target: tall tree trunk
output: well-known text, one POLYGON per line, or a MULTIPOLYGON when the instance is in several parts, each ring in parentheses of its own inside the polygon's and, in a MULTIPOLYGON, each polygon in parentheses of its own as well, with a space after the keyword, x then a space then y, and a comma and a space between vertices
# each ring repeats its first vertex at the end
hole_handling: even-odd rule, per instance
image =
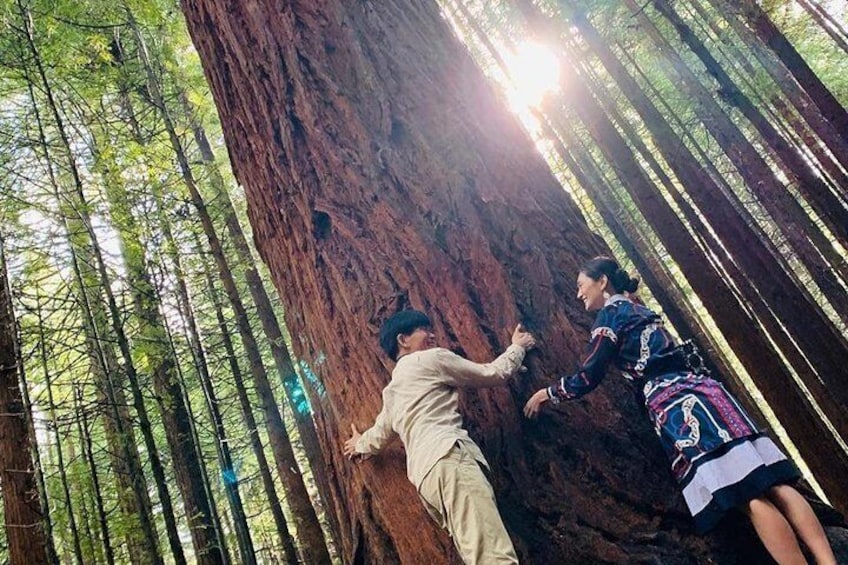
MULTIPOLYGON (((379 410, 381 389, 389 380, 387 361, 379 352, 375 335, 382 319, 407 304, 428 310, 444 343, 477 360, 488 359, 505 346, 508 326, 523 318, 531 319, 544 347, 531 364, 539 376, 574 366, 591 322, 573 298, 573 278, 583 260, 603 250, 529 141, 448 29, 434 2, 385 0, 376 11, 371 4, 341 0, 230 3, 211 0, 183 0, 182 5, 218 105, 237 178, 245 188, 255 240, 284 302, 295 355, 309 363, 326 396, 315 414, 324 455, 345 498, 338 508, 345 562, 445 562, 451 545, 426 516, 404 474, 402 453, 396 448, 356 466, 343 460, 341 447, 351 424, 368 425, 379 410)), ((521 555, 528 563, 634 561, 663 553, 666 558, 715 555, 702 539, 670 532, 661 542, 631 543, 638 524, 657 529, 656 514, 666 514, 660 530, 685 517, 668 509, 678 500, 652 433, 635 403, 613 401, 627 395, 616 380, 590 398, 543 417, 543 428, 523 421, 519 407, 542 379, 512 387, 466 394, 463 408, 469 426, 493 465, 493 484, 521 555)))
MULTIPOLYGON (((186 382, 184 373, 179 363, 179 358, 175 341, 171 329, 166 322, 164 326, 167 333, 171 354, 177 362, 175 366, 179 384, 182 395, 185 400, 190 431, 199 456, 199 469, 201 474, 200 478, 208 498, 212 503, 210 507, 210 516, 225 565, 229 565, 231 561, 226 536, 226 530, 233 531, 230 523, 225 530, 221 515, 214 503, 214 489, 209 477, 207 464, 203 455, 201 439, 198 430, 198 421, 194 414, 190 398, 190 392, 186 382)), ((164 277, 160 271, 160 279, 152 281, 157 294, 157 302, 163 305, 161 290, 164 277)), ((179 304, 181 327, 185 328, 187 323, 182 309, 185 305, 179 304)), ((214 442, 222 441, 227 445, 227 439, 225 435, 222 439, 215 435, 214 442)), ((197 368, 197 361, 192 349, 192 358, 197 368)))
MULTIPOLYGON (((50 506, 41 458, 36 437, 36 441, 30 442, 30 451, 34 466, 34 474, 39 498, 41 515, 45 529, 43 534, 46 546, 47 561, 48 565, 60 565, 53 538, 53 521, 50 515, 50 506)), ((20 363, 18 367, 20 375, 20 384, 21 398, 29 430, 35 430, 35 424, 33 416, 33 406, 29 396, 29 388, 24 364, 20 363)), ((2 237, 0 237, 0 255, 3 250, 3 244, 2 237)), ((40 300, 37 293, 36 300, 40 300)), ((39 332, 44 331, 39 328, 39 332)))
POLYGON ((842 50, 848 55, 848 31, 841 22, 829 14, 827 10, 814 0, 798 0, 798 2, 811 17, 815 22, 819 24, 842 50))
POLYGON ((728 18, 730 24, 742 41, 732 37, 725 24, 718 16, 720 12, 714 5, 711 9, 699 1, 693 1, 687 6, 697 33, 713 42, 712 52, 726 59, 724 65, 735 73, 735 80, 746 90, 751 101, 777 129, 796 151, 810 161, 810 165, 834 194, 846 206, 848 191, 848 176, 840 165, 840 161, 848 162, 848 147, 831 125, 821 114, 806 94, 768 48, 764 45, 735 17, 728 18), (762 73, 761 68, 765 69, 778 86, 780 92, 761 84, 762 73))
MULTIPOLYGON (((681 39, 699 58, 709 74, 718 82, 720 95, 742 113, 760 134, 764 142, 770 146, 777 157, 777 163, 788 178, 793 179, 796 186, 842 246, 848 248, 848 209, 830 190, 802 156, 795 151, 738 87, 703 43, 692 31, 667 0, 653 0, 654 7, 671 22, 681 39)), ((831 282, 821 287, 836 309, 848 309, 848 295, 838 282, 831 282)), ((823 252, 834 244, 820 237, 818 246, 823 252)), ((821 272, 821 276, 833 278, 833 272, 821 272)), ((813 233, 808 236, 815 241, 813 233)))
MULTIPOLYGON (((152 507, 132 425, 123 384, 125 378, 117 364, 111 344, 103 343, 98 345, 94 343, 95 338, 89 328, 94 324, 86 323, 86 338, 92 370, 95 377, 98 390, 98 401, 104 408, 101 417, 112 469, 115 479, 118 504, 126 524, 124 538, 131 563, 135 565, 141 565, 149 561, 151 555, 158 555, 158 541, 153 525, 152 507), (150 532, 145 524, 150 524, 150 532), (107 367, 101 366, 104 361, 107 367)), ((89 318, 102 320, 106 317, 101 312, 89 318)))
MULTIPOLYGON (((133 399, 133 404, 139 419, 139 427, 142 434, 156 484, 173 558, 180 565, 186 562, 177 530, 176 520, 163 467, 154 438, 152 426, 145 404, 131 352, 128 338, 124 331, 118 306, 110 285, 102 253, 92 232, 90 220, 85 218, 82 222, 88 232, 92 245, 91 249, 104 292, 112 329, 122 356, 133 399)), ((76 196, 81 199, 83 195, 80 191, 76 196)), ((162 558, 157 555, 157 562, 162 558)))
POLYGON ((723 6, 732 13, 744 19, 747 26, 767 45, 771 48, 800 85, 805 89, 821 112, 833 125, 846 141, 848 141, 848 111, 844 108, 789 41, 771 20, 766 12, 753 0, 740 0, 736 2, 722 2, 723 6))
MULTIPOLYGON (((729 11, 724 0, 713 0, 715 11, 727 14, 726 19, 746 46, 772 78, 793 106, 825 145, 830 149, 832 157, 828 156, 826 161, 836 160, 848 171, 848 144, 830 121, 826 120, 813 101, 778 58, 773 51, 769 50, 749 28, 729 11)), ((713 25, 718 25, 713 16, 706 14, 701 2, 697 1, 691 5, 704 19, 713 21, 713 25)), ((820 162, 825 163, 824 158, 819 158, 820 162)), ((848 188, 843 185, 843 193, 848 188)))
POLYGON ((167 331, 159 311, 157 292, 153 287, 143 244, 138 234, 138 228, 131 212, 132 201, 112 163, 107 162, 101 157, 99 164, 104 168, 107 195, 112 219, 121 243, 121 250, 131 284, 130 289, 139 326, 139 338, 145 345, 139 352, 140 361, 150 369, 154 388, 178 486, 181 492, 196 558, 203 565, 215 565, 224 561, 224 548, 220 547, 211 515, 214 502, 207 495, 201 472, 198 447, 194 442, 188 412, 177 374, 177 362, 170 347, 167 331))
MULTIPOLYGON (((47 410, 49 415, 55 449, 57 456, 57 467, 62 490, 74 554, 77 565, 85 565, 80 540, 80 535, 78 529, 69 487, 62 443, 62 434, 60 433, 53 393, 52 376, 48 361, 49 356, 46 350, 46 342, 43 337, 40 346, 40 360, 48 402, 47 410)), ((38 312, 39 326, 43 327, 40 311, 38 312)))
MULTIPOLYGON (((226 535, 226 531, 234 531, 228 521, 226 529, 224 526, 224 522, 221 518, 222 514, 214 503, 214 489, 209 477, 208 466, 203 456, 201 439, 198 430, 198 421, 194 414, 184 373, 178 363, 177 368, 178 379, 183 396, 186 400, 186 405, 190 428, 193 440, 197 448, 199 456, 199 467, 201 474, 201 480, 208 498, 212 503, 210 507, 210 519, 214 526, 217 542, 221 550, 225 565, 229 565, 231 562, 226 535)), ((177 358, 176 347, 168 326, 169 338, 173 355, 177 358)), ((216 436, 213 441, 227 441, 226 436, 221 440, 216 436)))
MULTIPOLYGON (((212 229, 207 235, 207 240, 215 244, 213 251, 219 276, 224 282, 230 302, 237 314, 237 327, 250 362, 251 372, 258 390, 271 391, 258 348, 233 278, 208 214, 205 215, 204 229, 212 229)), ((286 481, 287 476, 297 473, 296 462, 280 415, 275 403, 262 402, 262 406, 276 463, 287 494, 290 486, 286 481), (281 438, 273 434, 282 434, 281 438)), ((226 332, 222 335, 228 355, 245 421, 251 433, 251 442, 261 470, 263 460, 267 466, 255 422, 237 364, 235 364, 236 355, 230 339, 230 333, 226 332)), ((154 194, 169 256, 174 267, 180 301, 190 302, 184 274, 169 220, 164 213, 161 197, 157 190, 154 194)), ((275 507, 279 508, 279 502, 273 488, 273 480, 269 471, 267 476, 263 475, 263 482, 287 558, 290 563, 297 563, 297 556, 282 510, 277 513, 275 507)), ((197 253, 202 254, 201 246, 196 242, 197 253)), ((207 280, 210 275, 203 264, 207 280)), ((213 300, 217 300, 217 295, 213 294, 213 300)), ((220 312, 220 304, 215 309, 220 312)))
MULTIPOLYGON (((802 120, 782 98, 775 96, 770 101, 777 116, 780 116, 788 129, 787 134, 794 134, 798 139, 798 151, 808 150, 819 164, 825 174, 824 177, 830 186, 832 191, 844 202, 848 202, 848 175, 845 169, 841 168, 838 163, 834 162, 826 148, 822 146, 815 134, 802 120)), ((848 155, 848 145, 845 149, 840 155, 848 155)))
MULTIPOLYGON (((91 494, 90 485, 81 485, 76 478, 80 472, 74 469, 73 463, 79 460, 80 456, 76 453, 75 445, 72 441, 68 441, 70 449, 69 458, 69 469, 72 483, 76 486, 77 497, 82 527, 81 532, 81 544, 83 551, 83 555, 86 563, 96 563, 102 561, 103 557, 102 549, 97 542, 98 538, 92 528, 92 514, 89 508, 91 494)), ((77 468, 85 462, 76 464, 77 468)))
MULTIPOLYGON (((178 285, 178 301, 181 320, 188 333, 188 339, 191 349, 195 367, 203 391, 210 420, 214 428, 214 440, 221 476, 233 521, 240 557, 240 563, 244 565, 255 565, 256 559, 247 519, 239 492, 239 481, 229 448, 229 441, 215 390, 213 386, 204 349, 184 280, 180 269, 178 285)), ((190 412, 191 407, 187 404, 190 412)), ((197 440, 198 449, 200 444, 197 440)))
POLYGON ((23 565, 29 563, 49 563, 48 543, 36 480, 35 471, 31 454, 36 442, 35 431, 29 426, 22 397, 19 375, 21 364, 17 327, 13 310, 11 290, 8 279, 3 243, 0 239, 0 483, 2 487, 4 525, 9 558, 11 565, 23 565))
MULTIPOLYGON (((74 240, 83 236, 86 240, 99 286, 105 295, 108 314, 123 360, 133 397, 133 402, 140 420, 141 428, 156 483, 172 553, 177 565, 183 565, 185 561, 162 465, 152 433, 152 429, 140 389, 128 342, 100 249, 93 231, 83 190, 82 180, 71 149, 71 145, 35 42, 30 13, 18 0, 19 11, 25 26, 27 43, 37 70, 40 85, 46 97, 61 142, 60 149, 74 184, 74 194, 68 199, 62 197, 59 184, 49 164, 48 171, 56 203, 71 210, 62 210, 62 220, 66 234, 71 245, 71 258, 75 275, 80 281, 84 281, 74 246, 74 240), (72 220, 80 230, 70 229, 72 220)), ((155 539, 152 525, 142 513, 141 523, 148 541, 148 557, 151 563, 162 563, 161 557, 151 541, 155 539)), ((35 113, 42 142, 45 137, 40 117, 35 113)), ((107 367, 104 356, 99 354, 101 365, 107 367)), ((31 91, 33 106, 37 109, 35 94, 31 91)), ((110 380, 111 395, 114 399, 114 387, 110 380)), ((83 299, 88 303, 87 293, 83 290, 83 299)), ((43 148, 47 156, 47 144, 43 148)), ((116 417, 115 422, 121 422, 120 418, 116 417)), ((90 303, 86 309, 90 314, 90 303)), ((95 333, 95 341, 99 341, 95 333)))
POLYGON ((83 396, 81 386, 75 386, 75 398, 77 410, 77 421, 83 449, 83 453, 91 479, 98 518, 101 538, 105 559, 108 565, 113 565, 115 562, 114 551, 112 547, 107 513, 105 509, 100 483, 99 474, 94 456, 93 443, 90 432, 90 427, 87 412, 82 400, 83 396))
POLYGON ((321 397, 313 387, 308 387, 309 395, 305 392, 303 384, 296 371, 273 307, 258 270, 219 170, 205 132, 189 108, 194 135, 202 159, 206 166, 215 201, 222 211, 227 229, 235 249, 259 319, 272 354, 275 366, 284 388, 286 399, 293 415, 299 437, 321 496, 321 500, 329 517, 334 536, 338 536, 339 525, 335 521, 335 512, 332 510, 339 493, 331 492, 330 483, 326 475, 327 467, 320 449, 310 402, 320 402, 321 397))
MULTIPOLYGON (((255 337, 228 262, 194 177, 188 158, 161 93, 161 89, 147 55, 143 39, 137 27, 132 24, 141 59, 147 75, 147 86, 155 106, 159 110, 180 168, 182 178, 197 212, 231 304, 236 313, 236 320, 241 338, 249 359, 254 380, 263 408, 278 469, 286 489, 288 503, 295 518, 297 535, 304 561, 311 563, 328 563, 330 559, 322 530, 297 464, 291 444, 273 394, 255 337)), ((130 21, 134 22, 132 14, 128 12, 130 21)))
MULTIPOLYGON (((158 218, 161 222, 156 227, 164 236, 166 252, 174 266, 173 272, 177 285, 177 300, 179 313, 183 327, 188 327, 189 336, 188 338, 194 363, 198 371, 207 371, 204 358, 198 358, 195 348, 200 347, 200 339, 189 297, 183 269, 169 221, 162 212, 162 200, 158 189, 154 189, 155 195, 154 199, 158 210, 158 218)), ((196 422, 189 399, 189 394, 181 368, 177 363, 176 368, 179 378, 180 385, 186 402, 192 436, 198 448, 198 453, 202 453, 196 422)), ((214 525, 224 559, 228 562, 230 558, 227 547, 224 529, 216 507, 213 503, 210 507, 212 521, 214 525)), ((213 491, 205 462, 201 456, 200 461, 201 478, 209 498, 213 500, 213 491)), ((159 289, 165 279, 163 268, 160 264, 159 283, 154 281, 158 302, 162 304, 162 298, 159 289)), ((170 329, 166 323, 165 328, 167 332, 171 350, 175 360, 177 357, 176 348, 170 329)), ((226 442, 226 438, 215 440, 226 442)))
MULTIPOLYGON (((298 560, 293 537, 290 533, 276 490, 271 472, 266 457, 251 404, 245 386, 230 332, 208 262, 203 260, 203 269, 208 295, 212 301, 221 338, 241 409, 261 478, 265 495, 269 504, 283 551, 284 562, 291 565, 296 565, 298 560)), ((195 243, 195 249, 198 255, 204 255, 202 246, 198 239, 195 243)))
MULTIPOLYGON (((125 540, 130 560, 135 565, 155 562, 159 555, 158 538, 155 530, 152 507, 131 421, 124 389, 125 374, 118 364, 112 345, 112 337, 100 297, 100 286, 95 273, 87 272, 83 275, 83 270, 90 271, 90 260, 77 261, 77 242, 71 242, 72 263, 77 291, 77 299, 83 316, 87 350, 98 390, 98 402, 104 407, 102 418, 112 469, 115 476, 118 501, 125 523, 125 540)), ((78 229, 77 234, 85 232, 78 229)))

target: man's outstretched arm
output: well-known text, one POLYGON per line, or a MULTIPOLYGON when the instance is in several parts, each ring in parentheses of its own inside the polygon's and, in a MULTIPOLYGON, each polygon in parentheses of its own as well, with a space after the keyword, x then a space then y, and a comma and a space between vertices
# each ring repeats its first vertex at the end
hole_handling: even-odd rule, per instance
POLYGON ((490 387, 502 384, 519 370, 526 352, 535 345, 535 338, 519 324, 513 332, 511 346, 502 354, 492 362, 483 364, 473 362, 446 350, 440 351, 439 360, 440 369, 452 385, 463 387, 490 387))
POLYGON ((373 426, 361 433, 357 429, 355 424, 351 424, 352 436, 344 443, 344 454, 350 459, 357 455, 369 456, 378 452, 388 443, 392 436, 393 432, 386 413, 385 404, 377 417, 373 426))

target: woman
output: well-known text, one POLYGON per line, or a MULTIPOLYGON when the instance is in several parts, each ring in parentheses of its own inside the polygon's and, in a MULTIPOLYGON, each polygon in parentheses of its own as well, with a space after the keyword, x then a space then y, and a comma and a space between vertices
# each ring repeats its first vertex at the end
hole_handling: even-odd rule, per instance
POLYGON ((790 484, 800 477, 798 470, 755 425, 734 398, 701 368, 700 357, 691 345, 676 346, 658 315, 629 297, 640 281, 631 277, 610 257, 597 257, 586 264, 577 278, 577 298, 583 301, 587 311, 598 311, 591 335, 588 354, 578 372, 536 392, 525 405, 524 412, 527 417, 535 417, 543 404, 578 398, 593 390, 603 378, 608 364, 614 361, 626 378, 642 389, 649 416, 671 462, 672 472, 679 483, 698 530, 703 533, 714 527, 729 508, 738 507, 747 513, 766 548, 777 562, 783 564, 806 563, 798 542, 799 536, 814 555, 818 563, 837 563, 821 525, 807 502, 790 484))

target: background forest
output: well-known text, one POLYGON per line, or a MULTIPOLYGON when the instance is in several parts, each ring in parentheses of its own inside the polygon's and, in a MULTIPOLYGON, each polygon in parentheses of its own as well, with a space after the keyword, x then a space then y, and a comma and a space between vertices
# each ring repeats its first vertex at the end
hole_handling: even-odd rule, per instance
MULTIPOLYGON (((743 562, 762 555, 752 535, 729 550, 722 532, 704 541, 694 536, 669 478, 645 461, 659 457, 647 425, 628 435, 610 399, 627 395, 621 384, 528 432, 514 412, 536 383, 576 362, 590 322, 573 299, 573 276, 581 259, 609 249, 643 280, 642 298, 661 311, 679 335, 696 339, 745 406, 772 429, 805 473, 810 495, 848 512, 848 3, 843 0, 616 0, 506 0, 277 3, 145 0, 4 0, 0 6, 0 401, 0 484, 4 497, 0 563, 210 563, 455 562, 449 541, 405 505, 402 462, 350 468, 339 444, 350 423, 373 422, 388 374, 372 343, 381 315, 399 306, 431 307, 444 300, 438 333, 472 357, 485 358, 503 342, 501 316, 521 319, 562 356, 531 363, 532 382, 467 400, 471 431, 491 457, 519 552, 527 562, 743 562), (486 248, 508 272, 510 308, 499 309, 480 273, 440 266, 388 282, 364 276, 397 259, 382 249, 406 218, 409 232, 426 229, 431 247, 459 262, 486 266, 473 246, 478 230, 500 237, 486 248), (448 104, 393 95, 396 83, 453 92, 472 80, 480 97, 448 104), (438 183, 481 191, 456 205, 486 211, 452 218, 428 199, 438 183), (454 177, 434 175, 437 165, 421 159, 444 122, 440 162, 473 162, 454 177), (385 138, 345 146, 353 114, 386 128, 385 138), (569 307, 556 311, 515 281, 539 275, 569 307), (428 281, 441 276, 467 279, 468 301, 428 281), (280 62, 264 73, 265 36, 277 34, 280 62), (413 220, 384 210, 395 192, 408 199, 413 220), (373 62, 369 72, 333 63, 336 53, 373 62), (457 70, 473 58, 473 73, 431 73, 428 64, 457 70), (556 275, 526 251, 542 247, 556 275), (303 114, 306 97, 329 109, 303 114), (500 436, 490 431, 501 412, 506 423, 500 436), (601 410, 596 426, 574 422, 601 410), (465 151, 468 135, 484 157, 465 151), (361 242, 342 249, 335 236, 361 242), (557 472, 556 456, 574 462, 557 472), (258 185, 277 191, 263 201, 258 185), (533 439, 518 447, 519 429, 533 439), (263 175, 278 166, 290 176, 263 175)), ((829 526, 842 522, 833 510, 820 506, 829 526)), ((423 252, 410 243, 410 264, 423 252)), ((622 414, 639 414, 633 402, 622 414)))

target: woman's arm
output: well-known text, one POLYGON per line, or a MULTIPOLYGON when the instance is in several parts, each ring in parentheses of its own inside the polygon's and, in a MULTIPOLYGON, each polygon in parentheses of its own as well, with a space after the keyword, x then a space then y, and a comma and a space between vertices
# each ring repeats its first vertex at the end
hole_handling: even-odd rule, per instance
MULTIPOLYGON (((557 382, 546 389, 549 397, 555 403, 560 401, 578 398, 590 392, 599 385, 605 376, 607 367, 617 354, 618 349, 615 334, 610 332, 593 332, 593 338, 590 342, 587 355, 577 373, 570 376, 563 377, 557 382)), ((609 328, 597 328, 601 330, 609 330, 609 328)))
POLYGON ((563 377, 550 386, 539 390, 529 399, 524 408, 525 417, 534 417, 545 402, 550 401, 555 404, 565 400, 576 399, 590 392, 600 384, 606 373, 607 366, 615 359, 619 348, 618 337, 613 328, 612 312, 604 308, 598 315, 590 339, 586 356, 581 364, 580 368, 575 374, 563 377))

